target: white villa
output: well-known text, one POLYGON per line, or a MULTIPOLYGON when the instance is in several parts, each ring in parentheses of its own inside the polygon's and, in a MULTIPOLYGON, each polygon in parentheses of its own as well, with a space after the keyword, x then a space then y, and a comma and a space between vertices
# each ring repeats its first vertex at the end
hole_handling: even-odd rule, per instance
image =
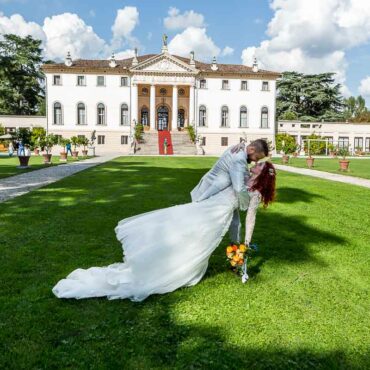
MULTIPOLYGON (((170 55, 164 41, 161 53, 145 55, 117 61, 113 55, 109 60, 73 60, 68 53, 65 63, 51 64, 44 64, 42 68, 46 76, 47 106, 47 127, 49 132, 66 137, 77 135, 83 135, 89 138, 95 129, 97 152, 117 151, 129 154, 135 123, 141 123, 144 127, 144 138, 151 138, 152 143, 158 140, 158 131, 167 131, 174 137, 173 148, 175 153, 181 153, 180 147, 184 140, 174 139, 180 135, 187 138, 186 127, 193 126, 197 139, 205 154, 220 154, 227 146, 239 142, 242 137, 249 141, 259 138, 263 138, 273 141, 276 130, 275 111, 276 80, 281 74, 259 69, 256 61, 251 68, 244 65, 218 64, 215 58, 211 64, 196 61, 192 52, 189 58, 170 55)), ((158 153, 157 147, 152 154, 158 153)))

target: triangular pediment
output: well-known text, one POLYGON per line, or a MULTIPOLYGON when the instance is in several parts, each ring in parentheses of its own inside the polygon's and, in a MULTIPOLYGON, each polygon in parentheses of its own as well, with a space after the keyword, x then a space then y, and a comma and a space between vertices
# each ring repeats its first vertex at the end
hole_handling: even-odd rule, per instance
POLYGON ((163 53, 153 57, 144 61, 131 69, 131 71, 152 72, 156 72, 156 73, 160 72, 167 73, 169 72, 174 73, 196 73, 197 71, 195 67, 191 66, 171 55, 167 53, 163 53))

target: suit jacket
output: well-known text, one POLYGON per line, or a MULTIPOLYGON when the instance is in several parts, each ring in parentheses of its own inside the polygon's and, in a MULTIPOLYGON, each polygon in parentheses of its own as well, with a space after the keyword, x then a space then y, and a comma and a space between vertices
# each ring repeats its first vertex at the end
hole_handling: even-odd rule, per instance
POLYGON ((249 199, 248 191, 245 182, 249 177, 249 172, 247 168, 247 156, 244 149, 236 153, 232 153, 230 148, 228 148, 219 159, 216 163, 202 178, 196 187, 191 192, 192 202, 198 202, 218 193, 231 185, 233 188, 239 201, 239 209, 244 210, 248 209, 249 199))

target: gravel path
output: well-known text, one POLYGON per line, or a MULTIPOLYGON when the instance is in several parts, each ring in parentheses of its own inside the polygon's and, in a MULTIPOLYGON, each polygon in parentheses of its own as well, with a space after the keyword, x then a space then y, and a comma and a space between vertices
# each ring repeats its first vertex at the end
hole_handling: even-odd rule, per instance
POLYGON ((303 175, 315 177, 328 180, 340 182, 349 184, 354 185, 362 186, 363 187, 370 188, 370 180, 356 177, 337 174, 321 171, 309 169, 293 167, 284 165, 274 164, 277 169, 298 174, 303 175))
POLYGON ((55 166, 33 171, 18 175, 8 177, 0 180, 0 203, 10 199, 24 194, 36 189, 55 182, 59 180, 84 170, 114 159, 120 155, 114 154, 109 155, 105 155, 71 163, 55 166))

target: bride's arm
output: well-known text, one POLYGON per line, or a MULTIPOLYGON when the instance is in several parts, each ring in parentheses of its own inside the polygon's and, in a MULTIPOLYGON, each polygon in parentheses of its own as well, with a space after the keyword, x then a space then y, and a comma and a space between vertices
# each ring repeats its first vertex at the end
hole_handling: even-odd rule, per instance
POLYGON ((261 198, 260 194, 259 193, 255 193, 250 197, 250 201, 248 209, 246 214, 245 227, 245 242, 247 245, 250 244, 252 237, 254 229, 256 217, 256 215, 261 198))

